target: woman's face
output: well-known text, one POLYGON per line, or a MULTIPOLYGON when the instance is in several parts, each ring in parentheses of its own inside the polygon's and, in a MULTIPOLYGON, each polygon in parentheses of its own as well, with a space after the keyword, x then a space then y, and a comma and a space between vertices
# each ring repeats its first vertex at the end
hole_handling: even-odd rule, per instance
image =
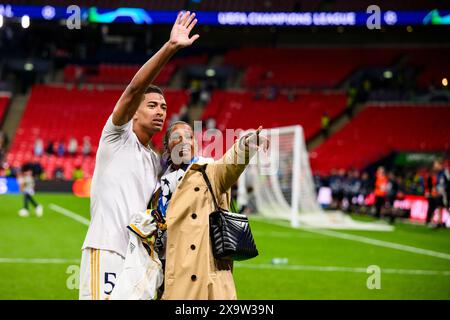
POLYGON ((194 152, 195 148, 194 139, 194 134, 192 129, 189 125, 183 124, 176 124, 173 128, 169 138, 169 142, 168 146, 172 161, 175 165, 179 165, 183 163, 189 163, 194 156, 195 156, 194 152))

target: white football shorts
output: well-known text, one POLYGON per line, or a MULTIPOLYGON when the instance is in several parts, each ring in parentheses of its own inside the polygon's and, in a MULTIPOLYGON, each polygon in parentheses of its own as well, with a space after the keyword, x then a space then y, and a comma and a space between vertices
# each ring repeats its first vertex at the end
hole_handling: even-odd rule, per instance
POLYGON ((80 277, 79 300, 108 300, 113 290, 117 280, 123 268, 124 262, 124 258, 116 252, 100 249, 86 248, 82 250, 82 254, 80 272, 80 277))

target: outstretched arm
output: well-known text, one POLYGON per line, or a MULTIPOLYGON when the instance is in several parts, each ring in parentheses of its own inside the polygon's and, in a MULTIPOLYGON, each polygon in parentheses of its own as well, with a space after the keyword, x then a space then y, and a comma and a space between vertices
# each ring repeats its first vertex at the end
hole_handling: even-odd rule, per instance
POLYGON ((190 33, 197 22, 195 18, 195 13, 188 12, 184 13, 179 13, 171 31, 170 38, 157 53, 153 56, 140 68, 127 87, 118 101, 114 109, 112 117, 113 124, 119 126, 124 124, 130 121, 134 115, 141 101, 144 92, 153 81, 170 58, 180 49, 189 46, 200 37, 196 34, 189 38, 190 33))
POLYGON ((231 149, 227 151, 221 159, 214 163, 214 175, 216 187, 220 193, 224 193, 228 191, 234 183, 235 184, 241 174, 249 163, 252 157, 260 150, 268 151, 269 147, 269 140, 264 136, 260 135, 262 128, 261 125, 257 130, 244 136, 236 142, 231 149))

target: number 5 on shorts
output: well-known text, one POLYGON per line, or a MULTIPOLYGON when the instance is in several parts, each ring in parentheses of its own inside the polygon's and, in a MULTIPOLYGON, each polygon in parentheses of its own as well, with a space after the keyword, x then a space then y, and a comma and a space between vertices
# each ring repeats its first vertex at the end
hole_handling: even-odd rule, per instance
POLYGON ((108 295, 110 295, 113 290, 115 285, 116 273, 111 273, 105 272, 105 280, 104 293, 108 295), (109 288, 107 285, 109 284, 110 285, 110 289, 111 290, 107 291, 109 288), (110 278, 110 276, 113 276, 113 279, 110 278), (109 280, 113 280, 115 282, 113 282, 109 280))

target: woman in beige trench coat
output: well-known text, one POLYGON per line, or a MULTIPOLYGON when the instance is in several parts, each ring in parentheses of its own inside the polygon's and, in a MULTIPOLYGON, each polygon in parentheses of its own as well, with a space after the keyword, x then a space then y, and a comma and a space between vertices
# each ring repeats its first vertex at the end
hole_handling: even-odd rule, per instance
POLYGON ((266 138, 259 136, 261 127, 255 132, 242 138, 231 147, 220 160, 214 162, 210 159, 201 159, 195 155, 195 144, 192 129, 186 122, 174 122, 168 129, 164 139, 165 154, 169 160, 168 168, 161 178, 161 189, 153 204, 165 215, 167 227, 167 238, 163 240, 163 253, 159 252, 165 261, 164 291, 162 299, 220 299, 224 300, 237 299, 235 286, 232 274, 232 261, 217 260, 213 257, 209 232, 209 214, 214 211, 213 199, 199 168, 206 166, 206 172, 211 182, 212 187, 220 207, 227 209, 230 205, 230 189, 236 182, 248 163, 252 154, 259 148, 258 144, 267 148, 269 143, 266 138))

